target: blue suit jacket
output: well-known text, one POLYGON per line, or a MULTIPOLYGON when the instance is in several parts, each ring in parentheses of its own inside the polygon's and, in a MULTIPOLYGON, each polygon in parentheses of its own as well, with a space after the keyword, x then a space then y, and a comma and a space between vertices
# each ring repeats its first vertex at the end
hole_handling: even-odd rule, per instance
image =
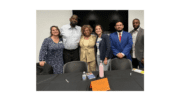
POLYGON ((111 49, 113 52, 113 53, 115 56, 119 53, 124 53, 126 57, 132 61, 130 53, 132 47, 133 41, 132 43, 132 38, 131 34, 125 31, 124 30, 121 38, 121 43, 118 38, 117 32, 111 33, 110 36, 111 45, 111 49))
MULTIPOLYGON (((112 52, 111 48, 110 47, 110 40, 108 35, 104 34, 102 34, 101 37, 102 39, 99 44, 100 58, 103 62, 106 56, 108 59, 111 59, 113 55, 112 52)), ((97 46, 96 48, 96 55, 97 53, 97 46)), ((97 39, 98 39, 97 37, 96 41, 97 43, 97 39)))

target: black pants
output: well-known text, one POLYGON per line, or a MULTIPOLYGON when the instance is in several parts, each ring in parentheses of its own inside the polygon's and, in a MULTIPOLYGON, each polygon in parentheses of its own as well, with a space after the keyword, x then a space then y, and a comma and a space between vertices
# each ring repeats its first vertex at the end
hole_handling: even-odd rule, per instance
MULTIPOLYGON (((110 59, 119 58, 117 56, 113 55, 114 56, 110 59)), ((122 57, 127 59, 127 57, 126 56, 122 57)))
POLYGON ((138 68, 139 64, 139 60, 138 62, 137 58, 132 58, 132 62, 133 68, 138 68))
POLYGON ((64 49, 63 54, 64 64, 71 61, 80 61, 79 56, 79 48, 76 49, 72 50, 70 50, 64 49))

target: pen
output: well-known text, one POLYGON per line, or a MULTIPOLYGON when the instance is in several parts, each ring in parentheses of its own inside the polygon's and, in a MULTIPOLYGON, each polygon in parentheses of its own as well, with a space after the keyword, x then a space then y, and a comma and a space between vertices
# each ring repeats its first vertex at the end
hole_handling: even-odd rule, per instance
POLYGON ((68 84, 70 82, 66 79, 65 79, 68 84))

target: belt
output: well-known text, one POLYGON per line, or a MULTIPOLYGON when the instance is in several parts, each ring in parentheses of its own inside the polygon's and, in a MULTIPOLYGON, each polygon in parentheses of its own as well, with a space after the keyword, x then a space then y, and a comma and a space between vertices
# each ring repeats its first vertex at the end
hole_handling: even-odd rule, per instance
POLYGON ((74 51, 78 49, 78 48, 74 49, 70 49, 72 50, 65 49, 63 50, 70 51, 74 51))

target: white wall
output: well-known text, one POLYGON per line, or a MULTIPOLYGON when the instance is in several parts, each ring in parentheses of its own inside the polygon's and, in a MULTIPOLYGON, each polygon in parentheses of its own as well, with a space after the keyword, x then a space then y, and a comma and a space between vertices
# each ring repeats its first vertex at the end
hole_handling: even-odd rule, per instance
POLYGON ((65 24, 71 23, 69 21, 69 19, 72 15, 72 10, 37 10, 36 13, 36 62, 39 62, 39 54, 42 43, 44 39, 50 36, 50 27, 53 25, 55 25, 59 27, 59 28, 63 26, 65 24))
POLYGON ((133 19, 138 18, 140 21, 140 27, 144 29, 144 10, 129 10, 128 13, 129 16, 128 21, 128 32, 129 32, 134 29, 132 23, 133 19))

